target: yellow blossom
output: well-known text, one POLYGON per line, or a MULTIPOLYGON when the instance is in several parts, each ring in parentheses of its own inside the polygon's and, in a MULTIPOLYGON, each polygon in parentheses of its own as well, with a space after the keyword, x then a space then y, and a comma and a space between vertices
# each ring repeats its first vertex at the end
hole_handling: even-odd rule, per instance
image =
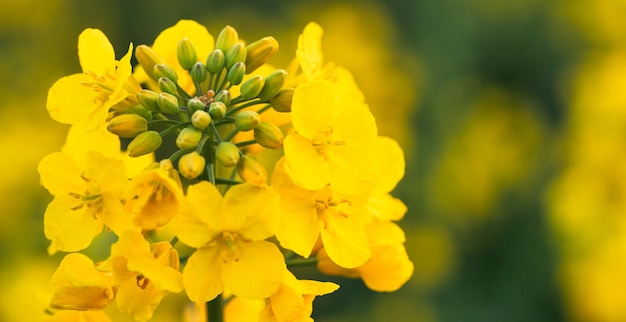
POLYGON ((108 39, 99 29, 87 29, 80 34, 78 42, 78 54, 83 73, 70 75, 62 78, 53 84, 48 93, 47 108, 52 118, 59 122, 69 124, 86 123, 86 130, 94 130, 105 123, 110 109, 128 99, 128 104, 137 104, 134 97, 141 88, 132 76, 130 62, 132 51, 132 44, 130 44, 128 52, 119 62, 115 60, 114 50, 108 39))
POLYGON ((183 273, 183 281, 189 298, 199 304, 213 299, 227 288, 236 296, 256 298, 266 298, 276 291, 281 281, 286 268, 282 254, 276 245, 264 240, 274 234, 278 219, 277 197, 270 187, 263 187, 245 183, 231 187, 223 198, 210 182, 202 181, 189 187, 185 205, 175 222, 176 232, 181 241, 197 249, 189 258, 183 273))

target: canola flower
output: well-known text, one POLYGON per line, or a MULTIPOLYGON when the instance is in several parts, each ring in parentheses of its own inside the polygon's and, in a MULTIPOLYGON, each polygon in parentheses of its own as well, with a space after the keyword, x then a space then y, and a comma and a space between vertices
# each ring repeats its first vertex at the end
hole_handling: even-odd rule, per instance
POLYGON ((47 107, 52 119, 73 125, 64 148, 43 158, 38 168, 43 186, 54 196, 44 215, 45 236, 51 241, 49 252, 67 252, 52 278, 52 296, 48 313, 50 321, 88 319, 109 320, 103 310, 113 305, 136 321, 150 321, 160 303, 170 293, 185 292, 201 320, 222 321, 226 315, 256 312, 247 320, 270 321, 312 321, 313 298, 335 292, 340 286, 330 282, 297 279, 298 267, 312 266, 327 274, 361 278, 372 291, 395 291, 408 281, 414 269, 404 247, 405 235, 395 221, 402 219, 407 206, 389 194, 404 174, 403 150, 393 139, 377 136, 376 122, 349 70, 322 61, 322 28, 313 22, 307 25, 299 39, 296 57, 288 72, 267 64, 278 49, 278 42, 270 36, 246 44, 235 29, 227 25, 215 38, 196 21, 183 20, 162 32, 151 45, 138 45, 133 53, 139 63, 132 72, 130 61, 133 45, 121 60, 115 60, 112 46, 101 31, 89 28, 79 36, 79 58, 84 72, 61 78, 49 90, 47 107), (116 235, 108 259, 97 263, 82 253, 97 236, 106 232, 116 235), (280 158, 270 163, 259 157, 266 150, 278 150, 280 158), (248 309, 227 308, 244 303, 256 303, 248 309), (138 162, 130 163, 128 157, 142 160, 143 170, 137 171, 138 162), (163 142, 169 142, 177 148, 171 152, 163 142), (153 160, 166 152, 168 158, 153 160))

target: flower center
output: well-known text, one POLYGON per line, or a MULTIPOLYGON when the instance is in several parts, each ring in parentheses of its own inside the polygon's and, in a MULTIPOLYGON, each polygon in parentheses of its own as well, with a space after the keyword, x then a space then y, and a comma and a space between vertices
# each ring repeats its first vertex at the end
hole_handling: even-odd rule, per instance
POLYGON ((89 186, 83 193, 69 192, 70 196, 80 201, 79 203, 69 209, 76 211, 85 208, 89 208, 94 219, 99 219, 99 214, 103 208, 103 203, 99 189, 95 185, 91 184, 91 181, 87 178, 83 172, 81 175, 81 179, 89 186))

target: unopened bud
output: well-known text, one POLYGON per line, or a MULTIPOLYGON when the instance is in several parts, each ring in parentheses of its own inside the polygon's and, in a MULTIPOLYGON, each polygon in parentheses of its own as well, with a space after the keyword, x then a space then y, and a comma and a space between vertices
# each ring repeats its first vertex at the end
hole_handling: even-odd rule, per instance
POLYGON ((219 163, 225 167, 230 167, 235 166, 239 162, 240 156, 240 152, 237 146, 230 142, 224 141, 219 143, 215 151, 215 155, 216 159, 219 163))
POLYGON ((215 97, 215 101, 222 102, 226 106, 230 105, 231 101, 231 98, 230 91, 226 90, 220 90, 215 97))
POLYGON ((143 89, 138 92, 137 96, 137 100, 138 100, 140 104, 149 110, 155 112, 160 112, 160 109, 158 104, 159 94, 159 93, 149 90, 143 89))
POLYGON ((265 37, 250 44, 246 48, 247 52, 247 56, 245 61, 246 67, 246 73, 250 73, 254 71, 260 67, 264 64, 277 52, 279 47, 277 42, 275 38, 271 37, 265 37))
POLYGON ((225 52, 235 44, 238 42, 238 34, 235 28, 231 27, 232 26, 226 25, 220 32, 215 42, 215 48, 225 52))
POLYGON ((246 59, 246 47, 241 43, 236 43, 236 44, 232 46, 226 51, 225 56, 225 65, 227 69, 230 69, 235 63, 240 62, 244 63, 246 59))
POLYGON ((162 77, 166 77, 174 83, 178 82, 178 76, 175 70, 169 66, 164 64, 157 64, 156 66, 155 64, 153 71, 154 79, 158 79, 162 77))
POLYGON ((284 88, 279 90, 277 94, 270 98, 270 103, 273 109, 279 112, 291 112, 291 108, 293 97, 294 92, 294 88, 284 88))
POLYGON ((144 155, 153 152, 160 147, 162 143, 162 139, 158 132, 154 131, 147 131, 137 135, 128 145, 128 152, 130 157, 136 157, 144 155))
POLYGON ((202 174, 204 170, 206 162, 204 157, 195 151, 184 155, 179 159, 178 167, 180 174, 187 179, 192 180, 196 178, 202 174))
POLYGON ((184 70, 190 70, 197 61, 197 55, 195 47, 191 41, 191 40, 185 37, 179 41, 177 49, 177 56, 179 63, 184 70))
POLYGON ((253 111, 244 111, 237 114, 235 118, 235 126, 238 130, 243 131, 247 131, 252 130, 259 125, 260 121, 260 116, 257 112, 253 111))
POLYGON ((232 67, 228 69, 227 76, 227 80, 233 85, 239 85, 243 80, 245 74, 245 70, 246 68, 245 64, 241 62, 236 62, 232 67))
POLYGON ((275 125, 271 123, 267 122, 261 122, 254 130, 254 138, 258 144, 266 148, 271 149, 277 149, 283 146, 284 135, 280 129, 275 125))
POLYGON ((192 126, 190 126, 181 130, 177 137, 176 141, 176 145, 181 149, 193 148, 197 146, 202 137, 202 133, 203 132, 192 126))
POLYGON ((170 80, 171 79, 164 77, 162 77, 158 79, 158 85, 162 92, 168 93, 172 95, 175 95, 177 91, 177 87, 175 83, 170 80))
POLYGON ((221 120, 225 117, 226 113, 226 106, 221 102, 212 102, 209 106, 209 113, 213 120, 221 120))
POLYGON ((269 99, 276 95, 283 85, 287 76, 287 72, 281 69, 273 72, 265 78, 265 82, 262 90, 258 95, 259 98, 264 101, 269 99))
POLYGON ((190 73, 192 80, 196 83, 201 83, 205 81, 207 77, 207 71, 206 66, 205 64, 201 62, 196 62, 192 67, 190 73))
POLYGON ((142 117, 148 121, 152 120, 152 113, 141 105, 134 105, 130 106, 123 104, 125 105, 118 105, 112 108, 114 112, 114 116, 116 116, 126 114, 134 114, 138 115, 142 117))
POLYGON ((108 131, 120 137, 127 138, 133 138, 139 134, 148 130, 147 121, 146 119, 136 114, 124 114, 113 117, 108 123, 107 126, 108 131))
POLYGON ((203 130, 208 127, 208 126, 211 122, 211 118, 210 114, 203 110, 197 110, 192 114, 191 121, 192 125, 196 128, 202 130, 203 130))
POLYGON ((207 71, 213 74, 220 72, 224 67, 225 59, 223 51, 219 49, 214 49, 208 56, 206 62, 207 71))
POLYGON ((135 57, 146 73, 149 77, 155 80, 159 78, 154 78, 153 72, 154 66, 158 64, 162 64, 163 60, 152 50, 152 48, 146 45, 138 45, 135 52, 135 57))
POLYGON ((250 156, 242 155, 239 160, 236 169, 239 176, 243 181, 251 183, 257 185, 265 185, 267 180, 267 171, 259 161, 255 158, 250 156))
POLYGON ((260 74, 245 81, 241 86, 241 96, 246 100, 252 99, 258 96, 262 90, 264 86, 265 82, 264 78, 260 74))
POLYGON ((187 101, 187 106, 190 111, 194 112, 198 110, 204 110, 204 109, 206 106, 204 102, 197 98, 192 98, 187 101))
POLYGON ((158 105, 161 112, 169 114, 173 114, 178 112, 179 111, 178 104, 178 99, 173 95, 165 92, 158 94, 158 105))

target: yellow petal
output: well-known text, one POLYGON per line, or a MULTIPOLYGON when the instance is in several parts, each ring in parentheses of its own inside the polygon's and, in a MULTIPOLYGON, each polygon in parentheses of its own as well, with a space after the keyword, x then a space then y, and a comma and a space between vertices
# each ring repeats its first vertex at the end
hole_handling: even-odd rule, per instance
POLYGON ((372 222, 365 227, 366 233, 367 234, 370 246, 373 247, 380 245, 401 244, 405 242, 405 235, 403 231, 397 224, 391 222, 385 221, 381 221, 377 220, 372 222))
POLYGON ((112 45, 104 33, 97 29, 87 28, 79 35, 78 44, 78 55, 83 72, 91 71, 99 75, 104 75, 107 69, 115 67, 115 53, 112 45))
POLYGON ((312 145, 311 141, 303 136, 296 133, 292 133, 286 137, 284 141, 285 163, 285 169, 292 181, 299 186, 311 190, 318 190, 323 188, 329 181, 330 176, 327 163, 324 157, 318 154, 312 145))
POLYGON ((156 288, 154 284, 149 282, 145 288, 139 287, 136 278, 131 278, 123 281, 118 287, 119 289, 116 295, 116 301, 118 309, 125 314, 131 315, 134 320, 138 322, 144 322, 150 320, 155 310, 167 292, 156 288))
POLYGON ((83 192, 86 186, 86 182, 80 178, 81 170, 68 155, 60 152, 54 152, 44 157, 40 162, 38 166, 38 171, 40 175, 43 186, 54 196, 66 195, 70 192, 83 192))
POLYGON ((257 298, 266 298, 276 291, 283 277, 284 272, 286 268, 283 256, 275 244, 265 241, 243 242, 239 241, 235 246, 239 254, 239 260, 234 260, 224 263, 222 275, 224 283, 235 295, 244 297, 257 298))
MULTIPOLYGON (((90 115, 100 107, 101 102, 97 101, 98 93, 83 84, 93 82, 93 78, 86 74, 75 74, 61 78, 56 81, 49 90, 47 100, 46 107, 52 119, 58 122, 66 124, 73 124, 81 122, 88 119, 90 115)), ((104 122, 106 116, 100 120, 104 122)))
POLYGON ((219 255, 220 251, 220 247, 204 247, 199 249, 190 256, 186 265, 183 271, 183 283, 189 298, 198 305, 202 304, 213 299, 223 292, 224 286, 222 279, 222 270, 221 259, 219 255))
POLYGON ((384 194, 372 194, 367 201, 367 208, 370 214, 375 218, 379 220, 396 221, 402 219, 407 211, 407 207, 401 200, 390 195, 386 193, 384 194))
POLYGON ((174 292, 179 292, 183 290, 182 274, 178 271, 171 267, 162 265, 155 259, 142 257, 132 257, 128 259, 128 270, 139 272, 144 276, 159 289, 174 292))
POLYGON ((397 290, 409 280, 413 273, 414 267, 413 263, 409 259, 403 244, 392 244, 373 248, 372 255, 369 261, 359 269, 362 278, 365 283, 370 289, 381 292, 392 292, 397 290))
POLYGON ((373 189, 379 174, 373 156, 369 151, 368 147, 349 143, 337 146, 327 153, 328 161, 329 181, 334 190, 341 194, 352 195, 368 195, 373 189))
POLYGON ((310 79, 322 68, 323 60, 323 55, 321 47, 321 40, 323 33, 323 29, 317 24, 311 21, 305 28, 298 40, 298 47, 296 53, 297 58, 305 75, 310 79))
POLYGON ((380 173, 379 179, 375 188, 375 192, 384 193, 388 193, 392 191, 400 180, 403 178, 405 171, 405 162, 403 150, 396 141, 388 137, 381 137, 383 136, 377 138, 373 147, 373 154, 376 158, 380 173))
POLYGON ((84 174, 84 176, 97 185, 101 191, 108 191, 121 199, 128 184, 128 180, 124 164, 121 160, 109 158, 96 151, 89 151, 86 156, 86 164, 84 174))
POLYGON ((282 247, 289 249, 306 258, 309 257, 318 238, 320 233, 320 224, 314 204, 314 199, 304 199, 288 195, 281 196, 281 226, 276 235, 282 247))
POLYGON ((246 183, 234 186, 225 194, 221 216, 222 230, 236 232, 248 239, 253 240, 263 240, 275 234, 280 220, 278 198, 277 194, 273 192, 273 189, 267 186, 259 186, 252 184, 246 183))
POLYGON ((101 232, 103 226, 101 221, 95 218, 93 210, 85 206, 77 210, 71 210, 71 208, 77 205, 79 200, 68 195, 60 195, 53 200, 48 206, 44 215, 44 230, 46 237, 52 241, 58 250, 69 252, 73 252, 81 250, 89 246, 94 236, 101 232))
POLYGON ((119 236, 124 232, 128 230, 135 231, 139 231, 141 227, 133 226, 130 214, 123 206, 117 197, 112 192, 106 191, 102 193, 103 210, 100 215, 102 220, 102 223, 111 229, 115 234, 119 236))
POLYGON ((174 228, 179 239, 187 245, 198 248, 205 246, 220 232, 219 213, 221 210, 221 203, 222 197, 215 187, 210 183, 206 181, 202 181, 188 187, 187 196, 179 214, 174 219, 174 228))
POLYGON ((302 314, 305 309, 305 305, 303 302, 302 294, 297 292, 294 288, 289 287, 285 284, 281 284, 277 291, 270 297, 270 304, 274 315, 277 321, 298 321, 298 319, 302 314))
POLYGON ((119 156, 121 146, 119 137, 108 131, 104 123, 101 126, 94 130, 89 131, 84 124, 79 123, 71 126, 68 132, 65 143, 61 150, 64 153, 68 154, 80 166, 85 166, 85 159, 88 151, 96 150, 96 143, 97 145, 97 150, 105 156, 112 158, 119 156))
POLYGON ((333 208, 329 208, 325 213, 326 225, 321 231, 321 235, 325 250, 333 262, 345 268, 352 268, 363 265, 370 256, 370 250, 367 237, 363 228, 356 219, 337 213, 333 208))
POLYGON ((294 129, 299 133, 310 140, 314 138, 320 131, 329 128, 332 123, 337 112, 336 99, 332 85, 328 82, 324 81, 316 81, 314 82, 301 84, 296 88, 293 96, 291 117, 294 129))

